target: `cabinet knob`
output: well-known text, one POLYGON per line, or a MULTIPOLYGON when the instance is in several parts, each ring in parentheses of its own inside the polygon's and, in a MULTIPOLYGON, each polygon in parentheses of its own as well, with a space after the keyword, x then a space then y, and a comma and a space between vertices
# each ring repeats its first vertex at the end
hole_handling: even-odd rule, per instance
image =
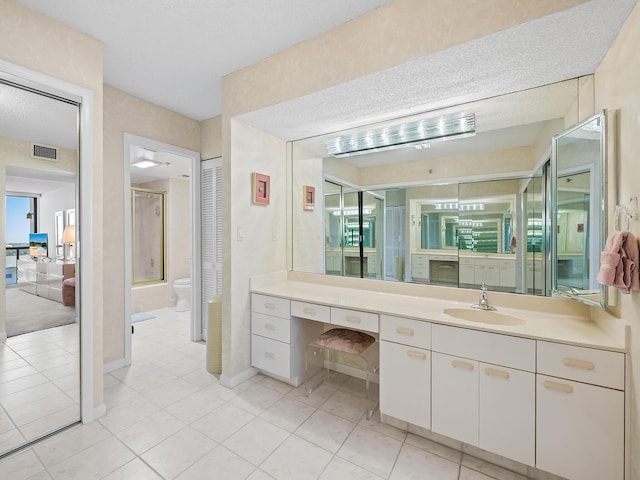
POLYGON ((551 390, 562 391, 560 392, 569 393, 573 393, 573 389, 572 386, 565 384, 557 382, 545 380, 543 383, 544 388, 551 390))
POLYGON ((315 315, 316 313, 314 308, 309 307, 305 307, 303 310, 304 313, 310 315, 315 315))
POLYGON ((264 305, 266 309, 272 310, 275 309, 275 304, 271 303, 265 303, 264 305))
POLYGON ((472 363, 467 362, 459 360, 452 360, 451 365, 455 368, 460 368, 471 371, 475 369, 472 363))
POLYGON ((563 363, 565 366, 572 367, 580 368, 588 370, 594 370, 595 366, 592 362, 584 360, 576 359, 567 357, 563 359, 563 363))
POLYGON ((351 323, 355 323, 357 324, 361 323, 361 319, 359 317, 351 315, 347 315, 349 316, 346 316, 345 320, 351 323))
POLYGON ((271 331, 275 330, 275 325, 270 323, 265 323, 264 328, 271 331))
POLYGON ((414 335, 414 330, 410 328, 404 327, 397 327, 395 332, 401 335, 412 336, 414 335))
POLYGON ((264 355, 265 358, 268 359, 272 360, 275 359, 275 355, 274 354, 269 352, 265 352, 264 355))
POLYGON ((510 377, 509 373, 506 371, 488 367, 484 370, 486 375, 487 375, 504 379, 509 379, 510 377))
POLYGON ((427 356, 425 353, 412 350, 408 350, 407 353, 407 355, 408 357, 422 360, 426 360, 427 356))

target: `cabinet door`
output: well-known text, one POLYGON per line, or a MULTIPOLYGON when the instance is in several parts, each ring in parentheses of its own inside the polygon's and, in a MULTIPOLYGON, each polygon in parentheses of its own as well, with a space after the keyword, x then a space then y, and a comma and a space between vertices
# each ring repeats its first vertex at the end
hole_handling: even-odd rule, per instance
POLYGON ((478 445, 478 362, 470 360, 432 352, 432 430, 436 432, 472 445, 478 445))
POLYGON ((382 413, 424 428, 430 429, 430 398, 431 378, 430 351, 385 341, 380 341, 380 409, 382 413))
POLYGON ((537 449, 536 467, 572 480, 622 480, 624 476, 624 393, 620 391, 541 375, 537 375, 537 449))
POLYGON ((291 378, 291 358, 290 345, 286 343, 252 334, 252 365, 262 370, 287 379, 291 378))
POLYGON ((474 264, 469 261, 461 261, 459 268, 459 283, 464 284, 475 284, 475 268, 474 264))
POLYGON ((488 364, 479 364, 479 447, 525 464, 533 466, 535 462, 535 374, 488 364))

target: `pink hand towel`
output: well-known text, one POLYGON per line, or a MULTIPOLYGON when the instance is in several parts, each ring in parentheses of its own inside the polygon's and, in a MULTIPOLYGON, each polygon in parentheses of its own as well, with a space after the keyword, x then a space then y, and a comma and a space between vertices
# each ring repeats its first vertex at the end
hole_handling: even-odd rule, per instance
POLYGON ((638 243, 633 234, 629 232, 624 232, 627 234, 622 246, 623 282, 626 289, 626 293, 630 293, 631 290, 640 290, 640 279, 638 271, 638 267, 640 256, 638 243))
POLYGON ((622 284, 623 280, 622 264, 621 259, 621 250, 624 238, 623 232, 614 232, 607 237, 604 250, 601 254, 601 263, 599 272, 597 278, 600 283, 610 286, 617 286, 618 283, 622 284))

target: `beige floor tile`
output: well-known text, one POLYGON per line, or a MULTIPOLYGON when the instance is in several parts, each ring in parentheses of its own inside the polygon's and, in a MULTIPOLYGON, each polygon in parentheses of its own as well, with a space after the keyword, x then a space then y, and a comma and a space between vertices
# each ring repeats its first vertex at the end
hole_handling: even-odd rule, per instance
POLYGON ((413 446, 405 444, 401 450, 389 480, 421 479, 426 478, 436 480, 458 480, 460 466, 458 462, 453 462, 444 458, 413 446))
POLYGON ((173 403, 164 409, 187 424, 192 424, 220 406, 224 403, 220 398, 201 390, 173 403))
POLYGON ((31 448, 12 455, 4 459, 0 463, 0 478, 4 479, 19 480, 27 480, 31 477, 45 471, 45 468, 31 448))
POLYGON ((373 473, 336 456, 332 460, 321 475, 318 480, 381 480, 382 478, 373 473))
POLYGON ((112 432, 117 433, 129 427, 147 417, 159 411, 159 407, 149 400, 141 396, 133 400, 122 403, 114 407, 108 408, 106 415, 97 420, 112 432))
POLYGON ((284 395, 272 389, 265 387, 260 384, 257 384, 252 386, 229 401, 230 403, 255 415, 258 415, 270 407, 284 395))
POLYGON ((218 446, 215 448, 177 477, 180 480, 199 480, 213 478, 217 480, 238 480, 247 478, 255 469, 254 465, 222 446, 218 446))
POLYGON ((317 446, 294 435, 286 439, 260 466, 261 469, 278 480, 315 480, 319 476, 330 461, 333 455, 317 446))
POLYGON ((323 410, 356 423, 363 417, 370 403, 367 399, 361 396, 340 390, 337 390, 320 408, 323 410))
POLYGON ((141 458, 163 477, 167 479, 173 479, 186 470, 205 455, 216 447, 216 443, 198 431, 190 427, 186 427, 157 445, 142 455, 141 458))
POLYGON ((255 418, 255 416, 239 408, 229 404, 224 404, 203 417, 192 425, 195 428, 217 442, 221 443, 239 430, 245 425, 255 418))
POLYGON ((275 480, 274 478, 269 475, 265 473, 259 469, 256 469, 248 478, 247 476, 247 480, 275 480))
POLYGON ((86 480, 99 479, 108 474, 114 471, 132 460, 135 456, 131 451, 116 438, 110 437, 86 449, 55 465, 48 470, 55 480, 86 480))
POLYGON ((198 391, 200 389, 192 384, 181 379, 177 378, 155 389, 144 393, 144 396, 152 401, 161 407, 165 407, 198 391))
POLYGON ((345 442, 338 452, 338 456, 343 458, 382 477, 388 477, 392 469, 402 445, 399 441, 387 436, 361 426, 357 426, 345 442))
POLYGON ((257 466, 261 463, 290 435, 289 432, 259 418, 255 418, 226 440, 223 444, 225 447, 257 466))
POLYGON ((407 436, 406 443, 435 454, 457 463, 461 463, 462 454, 461 452, 420 436, 413 434, 408 434, 407 436))
POLYGON ((279 400, 260 415, 260 417, 289 432, 293 432, 315 412, 316 408, 304 403, 286 397, 279 400))
POLYGON ((163 480, 162 477, 155 472, 139 458, 136 458, 111 473, 101 480, 163 480))
POLYGON ((139 455, 153 447, 185 427, 185 423, 175 417, 166 411, 159 411, 127 428, 116 434, 119 439, 136 453, 139 455))
POLYGON ((90 424, 77 426, 70 429, 34 445, 33 450, 45 466, 51 467, 84 450, 112 436, 113 435, 98 422, 93 422, 90 424))
POLYGON ((313 443, 332 453, 336 453, 349 435, 355 427, 355 423, 322 410, 317 410, 294 434, 313 443))
POLYGON ((503 468, 472 456, 464 454, 462 460, 462 465, 478 472, 483 473, 497 480, 526 480, 526 476, 503 468))
POLYGON ((0 434, 0 453, 8 452, 22 445, 26 441, 18 428, 14 428, 4 432, 0 434))

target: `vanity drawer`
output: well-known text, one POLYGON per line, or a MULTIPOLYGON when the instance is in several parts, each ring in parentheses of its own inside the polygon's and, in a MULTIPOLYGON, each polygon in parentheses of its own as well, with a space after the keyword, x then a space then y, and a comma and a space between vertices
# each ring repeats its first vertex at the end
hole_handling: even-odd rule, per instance
POLYGON ((310 303, 295 301, 291 301, 291 316, 313 320, 326 323, 330 323, 330 307, 327 306, 310 303))
POLYGON ((379 318, 378 314, 353 310, 331 307, 331 324, 333 324, 355 329, 373 332, 378 332, 379 330, 378 322, 379 318))
POLYGON ((290 300, 284 298, 274 297, 258 294, 252 294, 252 311, 288 319, 290 316, 290 300))
POLYGON ((625 357, 623 353, 567 345, 549 342, 537 341, 537 369, 539 373, 617 389, 624 391, 625 357))
POLYGON ((505 366, 526 371, 535 372, 536 362, 536 341, 528 339, 467 329, 435 324, 432 327, 432 351, 478 360, 487 363, 505 366))
POLYGON ((380 339, 429 350, 431 347, 431 324, 428 322, 385 315, 381 315, 380 320, 380 339))
POLYGON ((252 312, 252 333, 265 337, 281 341, 281 342, 290 343, 291 321, 287 319, 276 317, 255 312, 252 312))
POLYGON ((252 364, 256 367, 284 378, 290 378, 291 366, 290 358, 291 354, 290 345, 271 339, 262 337, 258 335, 252 335, 252 364))

